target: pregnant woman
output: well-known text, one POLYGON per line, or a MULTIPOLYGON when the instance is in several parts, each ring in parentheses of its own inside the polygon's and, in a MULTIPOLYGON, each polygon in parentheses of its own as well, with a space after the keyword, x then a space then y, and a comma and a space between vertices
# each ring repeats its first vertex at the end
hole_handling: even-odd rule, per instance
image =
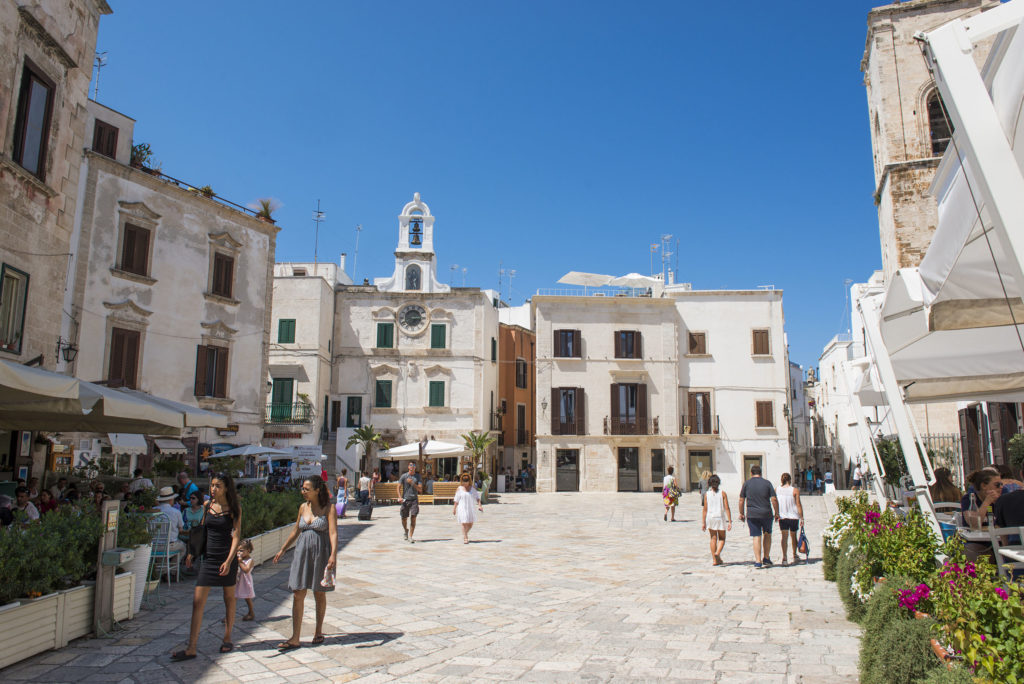
POLYGON ((301 492, 305 501, 300 506, 295 527, 274 558, 274 563, 278 562, 293 541, 298 540, 290 570, 288 588, 293 592, 292 623, 293 630, 290 638, 277 646, 281 652, 299 648, 305 595, 308 590, 314 592, 316 623, 312 642, 315 646, 324 642, 323 626, 326 610, 326 592, 334 590, 333 575, 336 566, 337 544, 337 521, 335 508, 330 504, 330 495, 326 485, 320 477, 303 480, 301 492), (325 584, 329 570, 331 581, 325 584))
MULTIPOLYGON (((235 613, 235 589, 238 565, 237 552, 241 537, 241 513, 239 499, 231 476, 226 473, 212 475, 210 486, 210 500, 205 506, 201 523, 206 529, 206 546, 194 591, 189 641, 185 649, 172 653, 171 659, 177 661, 195 659, 197 651, 197 641, 202 624, 204 607, 211 587, 222 587, 225 606, 225 629, 220 652, 227 653, 233 649, 231 638, 235 613)), ((195 550, 190 549, 185 566, 191 568, 195 550)))

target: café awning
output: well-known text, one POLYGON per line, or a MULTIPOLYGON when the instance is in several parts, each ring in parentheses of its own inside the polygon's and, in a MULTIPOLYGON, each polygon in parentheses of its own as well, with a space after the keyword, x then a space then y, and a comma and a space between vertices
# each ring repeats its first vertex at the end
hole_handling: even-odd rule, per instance
MULTIPOLYGON (((433 457, 443 457, 456 455, 468 450, 462 445, 434 440, 427 440, 423 445, 423 455, 433 457)), ((417 459, 420 455, 420 442, 415 442, 378 452, 377 456, 382 460, 394 460, 417 459)))
POLYGON ((154 442, 156 448, 159 453, 163 455, 183 455, 188 453, 188 449, 180 440, 172 439, 155 439, 154 442))
POLYGON ((222 414, 204 409, 188 404, 156 396, 137 390, 123 388, 118 391, 129 395, 161 406, 179 412, 183 415, 184 425, 188 427, 208 427, 225 429, 228 424, 227 417, 222 414))
POLYGON ((131 433, 108 433, 108 439, 110 442, 113 454, 123 454, 134 455, 147 453, 148 446, 143 435, 131 433))

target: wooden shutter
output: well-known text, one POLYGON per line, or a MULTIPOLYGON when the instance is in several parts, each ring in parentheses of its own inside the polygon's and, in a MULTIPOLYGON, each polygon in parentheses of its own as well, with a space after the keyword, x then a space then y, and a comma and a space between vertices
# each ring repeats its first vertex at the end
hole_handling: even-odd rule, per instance
POLYGON ((769 334, 767 330, 755 330, 753 333, 753 354, 758 355, 770 355, 769 334))
POLYGON ((585 392, 583 388, 575 388, 575 413, 576 435, 586 435, 586 430, 585 397, 585 392))
POLYGON ((634 346, 634 358, 639 359, 643 359, 643 352, 642 333, 639 331, 635 331, 634 346))
POLYGON ((696 418, 697 408, 697 393, 693 392, 688 392, 687 415, 686 425, 690 427, 692 432, 697 422, 696 418))
POLYGON ((613 383, 611 386, 611 404, 610 415, 613 422, 617 422, 619 419, 619 408, 620 410, 619 401, 619 384, 613 383))
POLYGON ((112 386, 117 386, 124 382, 124 341, 123 336, 124 330, 117 328, 113 328, 111 332, 110 351, 107 379, 108 383, 112 386))
POLYGON ((139 331, 129 330, 123 331, 124 349, 123 383, 126 388, 137 389, 138 362, 139 358, 140 335, 139 331))
POLYGON ((226 390, 228 375, 228 357, 229 349, 221 347, 215 347, 216 352, 215 356, 216 372, 214 396, 220 398, 227 398, 226 390))
POLYGON ((573 352, 575 352, 571 355, 577 358, 582 358, 582 345, 581 341, 582 339, 580 330, 572 330, 573 348, 573 352))
POLYGON ((614 331, 613 335, 614 347, 614 358, 622 358, 623 354, 622 346, 622 341, 623 335, 622 331, 614 331))
POLYGON ((207 358, 207 347, 204 345, 197 345, 196 368, 194 391, 194 396, 207 396, 205 381, 206 376, 207 358))
POLYGON ((144 228, 134 227, 135 237, 134 272, 140 275, 148 275, 148 259, 149 253, 150 231, 144 228))
POLYGON ((713 428, 711 420, 710 405, 710 393, 706 392, 702 393, 703 397, 702 413, 703 419, 702 424, 707 433, 713 432, 713 428))
POLYGON ((637 384, 637 424, 638 422, 637 434, 648 434, 647 423, 648 416, 647 395, 647 386, 644 382, 637 384))
POLYGON ((561 434, 560 424, 561 420, 561 408, 560 401, 561 395, 560 388, 553 387, 551 390, 551 435, 557 435, 561 434))
POLYGON ((756 404, 756 423, 757 427, 774 427, 774 422, 773 409, 772 402, 768 401, 758 401, 756 404))
POLYGON ((234 259, 229 257, 223 257, 224 266, 223 273, 223 287, 222 291, 226 297, 232 297, 233 269, 234 259))

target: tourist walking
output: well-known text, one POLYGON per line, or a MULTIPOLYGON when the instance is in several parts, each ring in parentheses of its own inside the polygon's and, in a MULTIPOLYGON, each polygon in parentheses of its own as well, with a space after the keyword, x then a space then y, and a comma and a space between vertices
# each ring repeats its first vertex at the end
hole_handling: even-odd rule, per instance
POLYGON ((726 530, 731 531, 732 519, 731 511, 726 493, 720 490, 720 478, 716 475, 711 475, 708 480, 708 491, 703 498, 702 511, 702 531, 710 532, 710 548, 713 561, 713 565, 722 565, 721 553, 724 548, 726 537, 726 530))
POLYGON ((781 563, 784 567, 788 564, 787 557, 787 541, 792 549, 794 566, 799 562, 798 550, 798 533, 804 522, 802 504, 800 500, 800 492, 798 488, 791 484, 791 477, 789 473, 783 473, 780 479, 781 486, 777 490, 779 517, 779 526, 781 533, 781 548, 782 554, 781 563))
POLYGON ((809 465, 805 473, 806 485, 806 491, 812 495, 814 491, 814 474, 812 469, 809 465))
POLYGON ((704 496, 708 490, 710 477, 712 476, 712 472, 706 470, 701 473, 699 483, 698 483, 701 499, 700 505, 703 507, 703 502, 704 496))
POLYGON ((398 481, 403 494, 400 512, 400 516, 404 532, 404 538, 411 543, 415 543, 413 537, 416 524, 416 519, 419 513, 418 496, 422 491, 422 479, 416 472, 417 465, 411 461, 408 465, 408 472, 402 475, 398 481))
POLYGON ((852 491, 859 491, 862 485, 863 473, 862 468, 860 462, 857 462, 854 472, 853 477, 852 491))
POLYGON ((194 591, 189 640, 185 649, 173 652, 170 659, 177 661, 187 660, 196 658, 198 637, 202 624, 204 609, 211 587, 222 587, 225 606, 225 627, 220 652, 227 653, 233 649, 231 638, 235 613, 235 590, 238 569, 237 552, 241 537, 241 508, 232 477, 226 473, 217 473, 210 478, 210 501, 204 505, 204 515, 201 524, 205 529, 205 549, 190 548, 185 563, 190 569, 194 559, 203 555, 194 591))
POLYGON ((343 468, 340 475, 337 477, 336 488, 336 511, 339 518, 344 518, 344 513, 347 506, 348 496, 348 487, 349 483, 347 475, 347 468, 343 468))
POLYGON ((456 491, 454 498, 453 513, 462 527, 464 544, 469 544, 468 535, 477 519, 477 512, 482 511, 481 498, 480 494, 473 484, 469 473, 463 473, 460 480, 460 485, 456 491))
MULTIPOLYGON (((373 484, 376 481, 363 472, 358 481, 358 502, 360 506, 364 505, 372 500, 373 484)), ((374 471, 374 475, 376 478, 376 471, 374 471)))
POLYGON ((827 494, 831 493, 835 493, 835 486, 833 478, 833 474, 831 468, 825 472, 824 477, 824 493, 827 494))
POLYGON ((662 492, 665 509, 664 520, 668 521, 671 512, 671 521, 675 522, 675 510, 678 503, 678 499, 681 492, 674 475, 674 466, 668 466, 666 474, 663 479, 663 488, 662 492))
POLYGON ((779 521, 779 505, 775 490, 770 482, 761 477, 761 466, 753 465, 750 469, 751 477, 742 485, 738 507, 741 522, 746 520, 752 541, 755 561, 754 566, 757 570, 773 564, 769 557, 771 545, 771 538, 773 527, 773 520, 779 521))
POLYGON ((236 600, 243 599, 247 602, 248 613, 241 619, 245 621, 253 621, 255 617, 253 600, 255 596, 252 572, 254 565, 254 560, 251 556, 254 547, 250 539, 246 539, 241 542, 237 553, 239 570, 236 585, 235 596, 236 600))
POLYGON ((326 592, 334 589, 334 577, 338 544, 336 511, 330 503, 330 495, 326 484, 319 478, 313 477, 303 481, 301 491, 304 501, 300 506, 295 526, 274 558, 274 563, 278 562, 289 546, 297 540, 289 574, 288 587, 293 593, 291 637, 277 646, 281 652, 299 648, 305 595, 309 590, 313 590, 315 605, 315 630, 312 642, 316 646, 324 641, 323 626, 326 610, 326 592))

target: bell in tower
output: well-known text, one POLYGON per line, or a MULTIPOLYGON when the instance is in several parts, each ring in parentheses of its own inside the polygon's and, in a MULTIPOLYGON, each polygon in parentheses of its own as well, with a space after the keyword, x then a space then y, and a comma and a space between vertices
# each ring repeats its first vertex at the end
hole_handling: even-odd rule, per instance
POLYGON ((410 246, 418 247, 422 246, 422 218, 414 218, 410 220, 410 246))

